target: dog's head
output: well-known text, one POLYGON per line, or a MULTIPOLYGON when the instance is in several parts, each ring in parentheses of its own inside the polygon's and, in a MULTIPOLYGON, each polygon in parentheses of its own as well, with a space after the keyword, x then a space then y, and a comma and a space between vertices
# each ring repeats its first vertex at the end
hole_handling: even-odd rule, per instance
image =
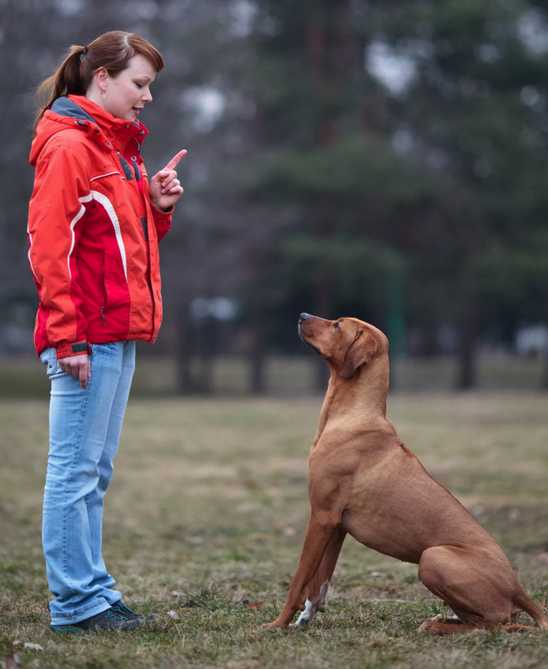
POLYGON ((359 368, 370 363, 374 358, 388 352, 388 339, 379 329, 356 318, 347 317, 329 320, 303 313, 299 316, 298 327, 299 336, 331 364, 339 376, 345 379, 352 378, 359 368))

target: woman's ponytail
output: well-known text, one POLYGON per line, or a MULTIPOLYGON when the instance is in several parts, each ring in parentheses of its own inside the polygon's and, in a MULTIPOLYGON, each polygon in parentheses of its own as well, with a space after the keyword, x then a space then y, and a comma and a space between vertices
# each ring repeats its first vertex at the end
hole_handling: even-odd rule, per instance
POLYGON ((49 109, 55 100, 59 97, 70 94, 84 94, 88 84, 85 80, 86 69, 83 62, 87 53, 87 47, 79 45, 72 45, 66 57, 54 73, 40 84, 37 90, 37 95, 39 102, 39 108, 36 117, 35 126, 42 116, 45 110, 49 109))

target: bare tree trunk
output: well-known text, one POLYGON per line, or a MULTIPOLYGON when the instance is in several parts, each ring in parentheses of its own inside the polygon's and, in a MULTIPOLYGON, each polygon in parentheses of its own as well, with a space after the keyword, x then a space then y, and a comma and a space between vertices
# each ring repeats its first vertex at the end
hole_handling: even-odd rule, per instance
MULTIPOLYGON (((349 0, 339 0, 338 3, 325 2, 317 14, 311 13, 305 29, 305 37, 308 60, 323 103, 323 108, 317 130, 318 134, 317 139, 320 146, 326 149, 337 140, 336 112, 334 103, 339 97, 344 79, 343 73, 355 65, 357 56, 349 27, 349 0), (331 102, 326 105, 325 100, 331 102)), ((332 301, 332 285, 326 272, 326 268, 318 267, 318 282, 316 288, 315 304, 320 316, 328 318, 332 301)), ((329 215, 330 203, 319 203, 317 232, 320 237, 327 240, 333 235, 332 217, 329 215)), ((324 359, 319 359, 316 366, 314 385, 316 391, 323 392, 327 384, 329 373, 324 359)))
POLYGON ((477 386, 477 355, 478 333, 478 322, 476 305, 471 301, 465 307, 465 311, 462 318, 460 333, 460 342, 457 360, 458 360, 458 366, 456 382, 456 389, 461 390, 469 390, 477 386))
POLYGON ((253 330, 253 337, 248 358, 249 362, 249 390, 252 395, 264 395, 266 391, 265 371, 266 367, 266 356, 265 339, 260 327, 253 330))
POLYGON ((178 306, 177 313, 176 331, 177 335, 176 359, 177 375, 176 382, 178 395, 186 395, 197 392, 197 388, 192 373, 191 364, 193 348, 192 343, 192 326, 190 316, 189 302, 186 302, 178 306))
POLYGON ((198 325, 195 349, 199 362, 199 379, 197 384, 199 392, 205 395, 213 394, 214 390, 214 366, 218 351, 218 337, 220 324, 211 317, 207 317, 198 321, 198 325))

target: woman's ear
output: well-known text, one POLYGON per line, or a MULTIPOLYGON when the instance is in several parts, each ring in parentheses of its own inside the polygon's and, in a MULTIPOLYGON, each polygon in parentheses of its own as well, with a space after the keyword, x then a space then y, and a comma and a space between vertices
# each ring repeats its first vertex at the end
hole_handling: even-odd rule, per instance
POLYGON ((98 88, 101 93, 105 93, 107 89, 109 75, 105 67, 100 67, 95 71, 93 76, 95 81, 98 88))
POLYGON ((362 365, 369 363, 371 359, 375 356, 378 351, 378 343, 375 337, 370 333, 365 330, 360 330, 357 336, 348 348, 341 368, 338 375, 345 379, 350 379, 362 365))

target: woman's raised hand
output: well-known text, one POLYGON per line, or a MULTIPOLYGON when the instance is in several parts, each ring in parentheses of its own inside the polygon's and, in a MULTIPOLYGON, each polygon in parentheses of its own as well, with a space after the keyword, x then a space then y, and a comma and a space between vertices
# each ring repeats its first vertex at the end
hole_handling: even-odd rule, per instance
POLYGON ((150 182, 150 194, 153 205, 158 209, 163 210, 169 210, 174 206, 183 193, 184 190, 177 176, 176 168, 178 164, 188 153, 187 149, 183 149, 175 154, 165 167, 154 175, 150 182))

